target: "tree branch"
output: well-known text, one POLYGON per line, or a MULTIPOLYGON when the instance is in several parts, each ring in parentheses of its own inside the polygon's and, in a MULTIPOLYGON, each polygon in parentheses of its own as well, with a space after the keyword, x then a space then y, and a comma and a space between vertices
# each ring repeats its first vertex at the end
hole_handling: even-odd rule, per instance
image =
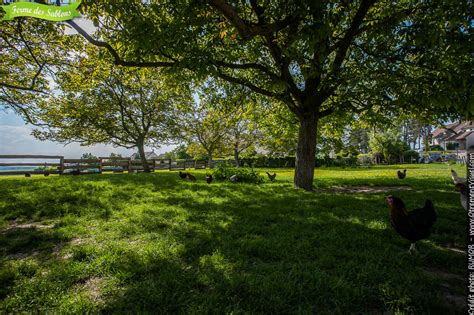
POLYGON ((158 62, 160 61, 152 62, 126 61, 121 58, 117 52, 109 43, 101 41, 95 39, 91 36, 84 30, 76 24, 72 19, 66 22, 70 25, 81 35, 89 42, 94 45, 98 47, 106 48, 114 59, 114 64, 117 65, 131 67, 170 67, 174 66, 177 62, 158 62))
POLYGON ((289 16, 286 17, 282 20, 273 23, 265 24, 252 25, 243 20, 238 14, 234 8, 230 4, 223 0, 209 0, 209 5, 222 14, 232 25, 236 27, 237 31, 244 40, 249 40, 256 36, 261 35, 265 36, 279 31, 291 24, 294 18, 289 16))
POLYGON ((370 8, 377 0, 363 0, 358 9, 356 13, 348 30, 347 30, 338 47, 332 68, 334 74, 339 72, 342 64, 346 56, 349 47, 353 38, 358 34, 360 25, 362 24, 365 16, 370 8))
POLYGON ((217 66, 220 67, 235 69, 250 69, 259 70, 263 72, 269 76, 273 81, 281 81, 281 78, 276 74, 266 67, 260 64, 256 63, 246 63, 240 64, 230 63, 223 61, 218 60, 213 63, 217 66))

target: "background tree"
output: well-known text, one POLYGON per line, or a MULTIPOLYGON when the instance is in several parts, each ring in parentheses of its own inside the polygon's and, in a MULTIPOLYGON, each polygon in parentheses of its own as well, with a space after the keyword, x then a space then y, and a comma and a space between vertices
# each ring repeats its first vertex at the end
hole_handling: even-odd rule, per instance
POLYGON ((408 144, 401 139, 401 130, 398 128, 392 128, 385 130, 374 128, 369 141, 369 144, 373 155, 381 154, 384 158, 387 163, 397 162, 404 163, 404 152, 409 150, 408 144))
POLYGON ((227 123, 227 114, 221 109, 213 107, 205 100, 205 95, 201 95, 199 102, 182 108, 180 115, 181 131, 181 139, 188 143, 187 153, 192 153, 193 156, 198 156, 205 153, 207 157, 209 167, 212 167, 212 159, 216 151, 224 151, 227 123))
POLYGON ((90 160, 88 159, 92 160, 92 159, 94 160, 99 159, 91 153, 83 153, 81 157, 81 159, 86 160, 90 160))
POLYGON ((187 149, 186 145, 182 144, 178 146, 170 152, 169 151, 169 156, 168 154, 164 155, 169 159, 189 159, 192 157, 187 153, 187 149))
POLYGON ((278 103, 271 103, 271 108, 263 111, 258 122, 258 129, 262 134, 258 145, 266 151, 267 151, 270 156, 275 156, 282 157, 291 155, 295 156, 298 133, 298 120, 284 104, 278 103))
POLYGON ((110 153, 109 157, 112 158, 122 158, 122 155, 119 153, 112 153, 114 152, 110 153))
POLYGON ((186 92, 174 85, 164 80, 158 71, 125 69, 117 69, 103 66, 96 58, 87 55, 79 60, 81 71, 67 71, 58 76, 58 93, 40 104, 40 120, 49 127, 45 130, 35 130, 34 135, 41 140, 47 139, 63 143, 78 142, 84 145, 90 145, 98 143, 107 143, 126 148, 137 147, 145 172, 150 172, 145 155, 145 146, 158 147, 165 142, 171 139, 175 131, 174 109, 177 102, 187 102, 186 92))
POLYGON ((244 111, 243 109, 239 108, 231 117, 227 131, 227 141, 233 154, 237 167, 241 166, 240 158, 240 154, 250 149, 258 142, 261 137, 261 134, 257 127, 256 121, 255 123, 248 117, 249 113, 244 111))

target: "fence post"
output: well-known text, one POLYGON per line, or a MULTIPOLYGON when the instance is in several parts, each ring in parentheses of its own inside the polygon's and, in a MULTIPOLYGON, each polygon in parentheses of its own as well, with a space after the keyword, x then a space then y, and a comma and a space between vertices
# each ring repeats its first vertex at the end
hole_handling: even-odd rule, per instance
POLYGON ((99 173, 102 173, 102 159, 101 158, 98 159, 99 161, 98 169, 99 167, 99 173))
POLYGON ((64 157, 63 155, 60 159, 60 174, 63 174, 64 170, 64 157))
POLYGON ((173 170, 172 169, 172 159, 169 159, 169 171, 173 170))
POLYGON ((132 171, 132 162, 131 158, 128 158, 128 173, 131 173, 132 171))
POLYGON ((187 159, 185 159, 184 162, 184 170, 186 170, 186 165, 187 159))

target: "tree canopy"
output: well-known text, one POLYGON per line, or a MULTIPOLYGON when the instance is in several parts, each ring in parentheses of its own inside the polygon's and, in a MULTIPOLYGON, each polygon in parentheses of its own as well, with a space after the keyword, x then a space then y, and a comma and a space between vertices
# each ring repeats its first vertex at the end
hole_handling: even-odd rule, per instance
POLYGON ((299 1, 234 0, 182 1, 103 1, 83 0, 82 11, 98 25, 97 36, 91 36, 71 22, 74 27, 91 43, 107 50, 115 65, 133 67, 163 67, 174 72, 192 73, 195 80, 210 76, 221 79, 284 104, 296 116, 299 126, 294 185, 308 190, 312 188, 319 121, 324 117, 349 113, 367 116, 385 113, 396 115, 403 111, 420 117, 436 115, 440 117, 461 116, 473 116, 474 110, 471 101, 472 85, 469 37, 470 19, 468 14, 471 0, 441 0, 436 2, 408 0, 394 2, 386 0, 322 1, 307 0, 299 1))
POLYGON ((48 130, 36 130, 34 134, 40 139, 48 139, 63 143, 78 142, 84 145, 104 143, 127 148, 137 147, 145 169, 148 170, 144 148, 146 146, 157 147, 172 140, 176 133, 176 105, 189 101, 190 95, 186 90, 166 80, 161 76, 159 71, 146 69, 115 68, 111 67, 90 55, 77 58, 81 71, 76 71, 72 67, 67 71, 57 74, 58 79, 56 93, 39 103, 37 117, 44 124, 48 126, 48 130))

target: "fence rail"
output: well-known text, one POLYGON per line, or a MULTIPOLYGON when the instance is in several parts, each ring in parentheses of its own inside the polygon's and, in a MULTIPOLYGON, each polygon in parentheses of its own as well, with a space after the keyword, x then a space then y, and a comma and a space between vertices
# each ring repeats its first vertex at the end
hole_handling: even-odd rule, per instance
MULTIPOLYGON (((109 172, 140 172, 144 171, 143 165, 140 160, 133 160, 130 158, 100 157, 96 159, 67 159, 62 156, 36 155, 0 155, 0 167, 9 167, 0 171, 0 175, 16 175, 39 174, 49 175, 50 174, 60 174, 64 175, 71 174, 81 174, 109 172), (27 162, 23 161, 19 162, 2 162, 2 159, 6 160, 10 159, 37 160, 33 162, 27 162), (39 159, 46 160, 57 160, 57 162, 38 162, 39 159)), ((158 170, 185 170, 191 168, 207 168, 207 161, 193 160, 150 159, 147 162, 148 166, 151 171, 158 170)))

